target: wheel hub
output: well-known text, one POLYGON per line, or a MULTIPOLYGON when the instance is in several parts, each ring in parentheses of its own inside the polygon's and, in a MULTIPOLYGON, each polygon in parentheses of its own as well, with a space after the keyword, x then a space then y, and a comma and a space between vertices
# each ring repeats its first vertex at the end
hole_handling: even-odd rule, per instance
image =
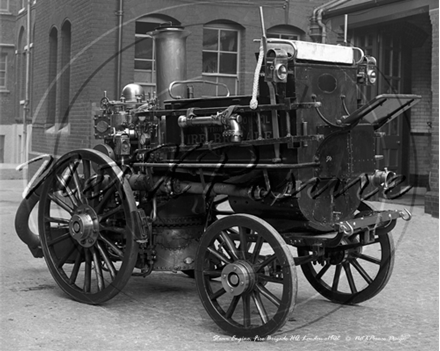
MULTIPOLYGON (((336 265, 348 262, 351 259, 362 252, 362 246, 355 248, 350 248, 334 252, 329 256, 330 260, 330 264, 335 265, 336 265)), ((358 240, 351 240, 351 241, 344 237, 341 241, 341 245, 345 245, 354 244, 358 243, 358 240)))
POLYGON ((82 205, 76 208, 69 223, 69 232, 73 239, 74 239, 81 245, 85 247, 89 247, 93 246, 97 239, 99 234, 99 226, 98 217, 95 211, 90 206, 86 205, 82 205))
POLYGON ((223 268, 221 276, 221 281, 222 285, 226 292, 234 296, 242 295, 244 292, 252 290, 255 284, 255 272, 251 265, 244 261, 237 261, 232 263, 228 264, 223 268))

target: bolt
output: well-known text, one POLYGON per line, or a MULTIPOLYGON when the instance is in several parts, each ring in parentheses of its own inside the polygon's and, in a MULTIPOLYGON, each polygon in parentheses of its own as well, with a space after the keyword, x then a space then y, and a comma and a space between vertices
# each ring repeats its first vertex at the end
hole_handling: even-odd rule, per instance
POLYGON ((234 267, 234 271, 238 270, 236 269, 238 268, 234 267))
POLYGON ((234 290, 233 291, 232 287, 230 291, 233 292, 234 290))

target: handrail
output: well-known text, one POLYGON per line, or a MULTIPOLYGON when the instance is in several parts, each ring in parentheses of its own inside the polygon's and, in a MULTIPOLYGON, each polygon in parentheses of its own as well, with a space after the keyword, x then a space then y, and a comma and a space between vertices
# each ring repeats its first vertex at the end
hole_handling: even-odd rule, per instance
POLYGON ((168 92, 171 98, 176 99, 182 99, 182 97, 177 95, 173 95, 172 92, 173 87, 176 85, 188 84, 191 83, 191 84, 198 83, 209 84, 218 86, 222 86, 226 89, 227 93, 225 96, 228 97, 230 96, 230 92, 229 89, 226 84, 222 83, 209 81, 205 80, 185 80, 181 81, 172 81, 168 89, 168 92))

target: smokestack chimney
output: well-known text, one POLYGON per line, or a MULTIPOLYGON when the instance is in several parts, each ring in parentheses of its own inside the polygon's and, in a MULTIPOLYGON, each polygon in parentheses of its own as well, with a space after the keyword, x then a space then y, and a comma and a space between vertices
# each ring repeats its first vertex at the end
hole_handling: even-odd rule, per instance
MULTIPOLYGON (((153 32, 153 36, 155 41, 156 59, 156 85, 159 107, 164 108, 164 101, 171 99, 168 89, 169 85, 174 81, 186 80, 186 38, 190 33, 181 26, 172 26, 160 27, 153 32)), ((183 97, 187 94, 185 85, 181 85, 173 88, 173 94, 183 97)))

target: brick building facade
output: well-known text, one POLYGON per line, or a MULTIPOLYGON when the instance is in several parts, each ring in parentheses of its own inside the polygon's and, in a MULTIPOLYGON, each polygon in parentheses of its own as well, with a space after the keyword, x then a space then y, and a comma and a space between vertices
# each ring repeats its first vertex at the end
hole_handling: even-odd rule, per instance
MULTIPOLYGON (((25 2, 16 0, 0 1, 0 163, 18 163, 22 161, 25 156, 23 152, 23 127, 25 91, 25 65, 27 52, 26 51, 26 15, 25 2)), ((27 129, 30 131, 30 125, 27 129)))

